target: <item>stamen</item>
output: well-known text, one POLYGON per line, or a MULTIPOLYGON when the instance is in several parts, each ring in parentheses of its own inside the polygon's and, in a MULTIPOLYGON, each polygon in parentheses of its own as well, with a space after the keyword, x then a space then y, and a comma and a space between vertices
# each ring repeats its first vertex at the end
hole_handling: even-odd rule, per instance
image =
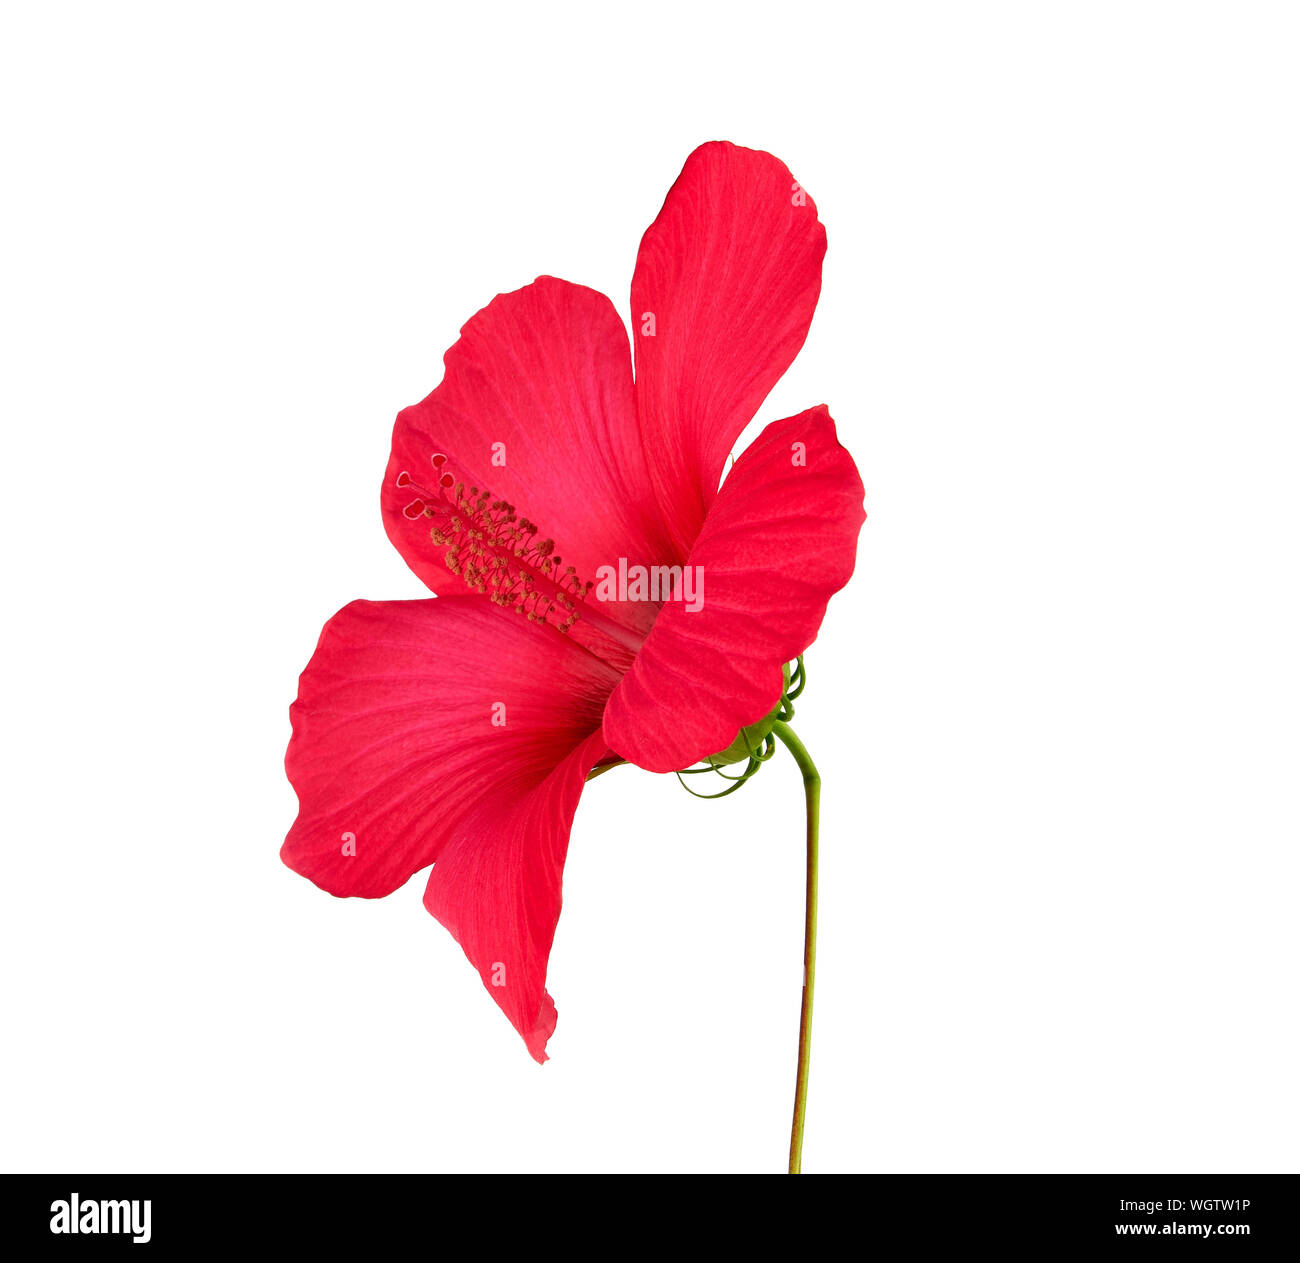
MULTIPOLYGON (((563 566, 552 538, 539 538, 539 526, 516 513, 515 506, 483 489, 458 481, 450 471, 440 473, 434 490, 424 488, 404 469, 395 480, 399 488, 409 488, 420 495, 402 509, 407 519, 431 518, 430 538, 435 546, 445 548, 444 565, 474 590, 484 594, 497 605, 512 608, 532 622, 544 622, 567 634, 580 617, 575 601, 582 602, 595 585, 578 577, 575 566, 563 566)), ((430 459, 435 470, 442 470, 449 458, 438 452, 430 459)))

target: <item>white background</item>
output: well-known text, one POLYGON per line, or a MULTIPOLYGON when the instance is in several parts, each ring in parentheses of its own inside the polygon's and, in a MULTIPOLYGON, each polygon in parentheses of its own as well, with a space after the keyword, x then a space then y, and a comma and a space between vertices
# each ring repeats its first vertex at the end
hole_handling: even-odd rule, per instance
POLYGON ((863 473, 869 509, 853 585, 832 603, 796 723, 825 775, 820 979, 805 1169, 816 1172, 1296 1170, 1297 623, 1298 45, 1294 8, 1261 4, 598 4, 587 6, 7 5, 0 40, 3 170, 4 695, 3 1166, 18 1170, 780 1171, 785 1161, 799 991, 803 816, 798 777, 785 757, 724 803, 695 803, 671 779, 624 768, 592 784, 578 812, 550 981, 561 1015, 547 1066, 534 1065, 449 936, 421 908, 422 878, 382 902, 335 901, 283 867, 276 853, 296 806, 281 766, 295 684, 324 620, 348 600, 422 594, 382 531, 377 498, 394 414, 432 389, 461 323, 496 294, 549 272, 626 298, 639 238, 693 146, 717 137, 776 152, 816 199, 830 238, 822 301, 805 350, 759 414, 763 423, 827 401, 863 473))

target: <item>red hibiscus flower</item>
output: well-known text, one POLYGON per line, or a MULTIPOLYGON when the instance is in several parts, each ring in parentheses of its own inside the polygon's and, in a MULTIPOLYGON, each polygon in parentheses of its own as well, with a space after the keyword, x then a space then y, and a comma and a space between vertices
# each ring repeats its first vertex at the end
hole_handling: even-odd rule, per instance
POLYGON ((286 765, 301 807, 281 853, 289 866, 335 896, 383 897, 432 864, 424 904, 452 932, 492 995, 540 1062, 557 1015, 545 985, 570 827, 584 783, 594 768, 623 760, 657 773, 682 769, 721 750, 773 709, 783 691, 783 668, 813 642, 829 599, 852 575, 864 490, 825 406, 768 425, 718 486, 730 448, 804 342, 817 300, 826 237, 813 202, 774 156, 713 142, 695 150, 641 243, 631 290, 635 378, 626 330, 612 303, 596 291, 548 277, 495 299, 465 325, 434 392, 398 416, 381 498, 388 537, 436 599, 350 603, 327 623, 300 683, 286 765), (698 601, 679 600, 682 574, 698 576, 698 601), (663 577, 662 585, 615 580, 627 574, 663 577))

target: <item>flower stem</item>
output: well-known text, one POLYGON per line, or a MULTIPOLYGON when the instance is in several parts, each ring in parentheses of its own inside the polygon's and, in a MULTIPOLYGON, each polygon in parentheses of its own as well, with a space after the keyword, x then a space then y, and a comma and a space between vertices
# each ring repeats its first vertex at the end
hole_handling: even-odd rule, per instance
POLYGON ((807 830, 807 865, 804 952, 804 981, 800 1023, 797 1072, 789 1158, 789 1174, 800 1174, 809 1069, 815 974, 816 942, 820 776, 806 748, 786 722, 777 720, 772 731, 790 751, 803 776, 806 804, 807 830))

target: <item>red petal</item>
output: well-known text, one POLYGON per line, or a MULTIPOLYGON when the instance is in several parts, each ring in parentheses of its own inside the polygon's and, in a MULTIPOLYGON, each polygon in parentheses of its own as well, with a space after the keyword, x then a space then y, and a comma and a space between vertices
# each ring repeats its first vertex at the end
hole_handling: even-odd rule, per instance
POLYGON ((781 666, 801 654, 815 638, 830 596, 846 584, 853 571, 858 532, 863 521, 863 488, 851 456, 837 441, 834 424, 824 405, 768 426, 736 462, 711 508, 688 562, 703 571, 702 608, 691 613, 682 601, 667 602, 633 666, 615 690, 605 710, 604 732, 609 747, 628 760, 657 773, 681 769, 728 746, 742 727, 763 717, 781 696, 781 666), (806 465, 796 464, 797 444, 802 444, 806 465))
POLYGON ((486 803, 466 823, 436 862, 425 895, 426 908, 451 931, 480 975, 486 988, 524 1039, 534 1059, 546 1061, 545 1046, 556 1025, 556 1008, 545 986, 548 959, 561 906, 562 874, 573 816, 588 772, 608 752, 599 730, 575 748, 541 785, 507 805, 486 803))
POLYGON ((819 293, 826 236, 812 199, 798 187, 784 164, 771 155, 716 141, 694 151, 642 241, 632 285, 632 311, 638 409, 652 479, 681 555, 689 551, 715 495, 725 460, 736 439, 804 343, 819 293), (654 336, 647 333, 647 316, 654 317, 654 336))
MULTIPOLYGON (((671 560, 638 432, 626 330, 610 300, 593 290, 543 276, 521 290, 498 296, 463 327, 460 340, 446 354, 444 380, 424 401, 399 414, 381 497, 387 534, 416 574, 437 592, 466 592, 464 584, 443 568, 443 550, 430 541, 428 518, 408 519, 403 508, 442 478, 487 490, 539 526, 539 538, 552 538, 565 566, 574 565, 580 578, 595 582, 595 568, 624 556, 643 561, 671 560), (418 488, 396 485, 403 471, 418 488)), ((642 605, 622 606, 624 624, 644 632, 654 613, 642 605)))
POLYGON ((579 742, 599 728, 603 704, 619 676, 554 629, 508 615, 477 597, 391 602, 356 601, 331 618, 300 681, 286 768, 300 800, 300 813, 281 850, 285 863, 332 894, 376 897, 390 893, 427 864, 489 806, 502 811, 539 786, 579 742))

